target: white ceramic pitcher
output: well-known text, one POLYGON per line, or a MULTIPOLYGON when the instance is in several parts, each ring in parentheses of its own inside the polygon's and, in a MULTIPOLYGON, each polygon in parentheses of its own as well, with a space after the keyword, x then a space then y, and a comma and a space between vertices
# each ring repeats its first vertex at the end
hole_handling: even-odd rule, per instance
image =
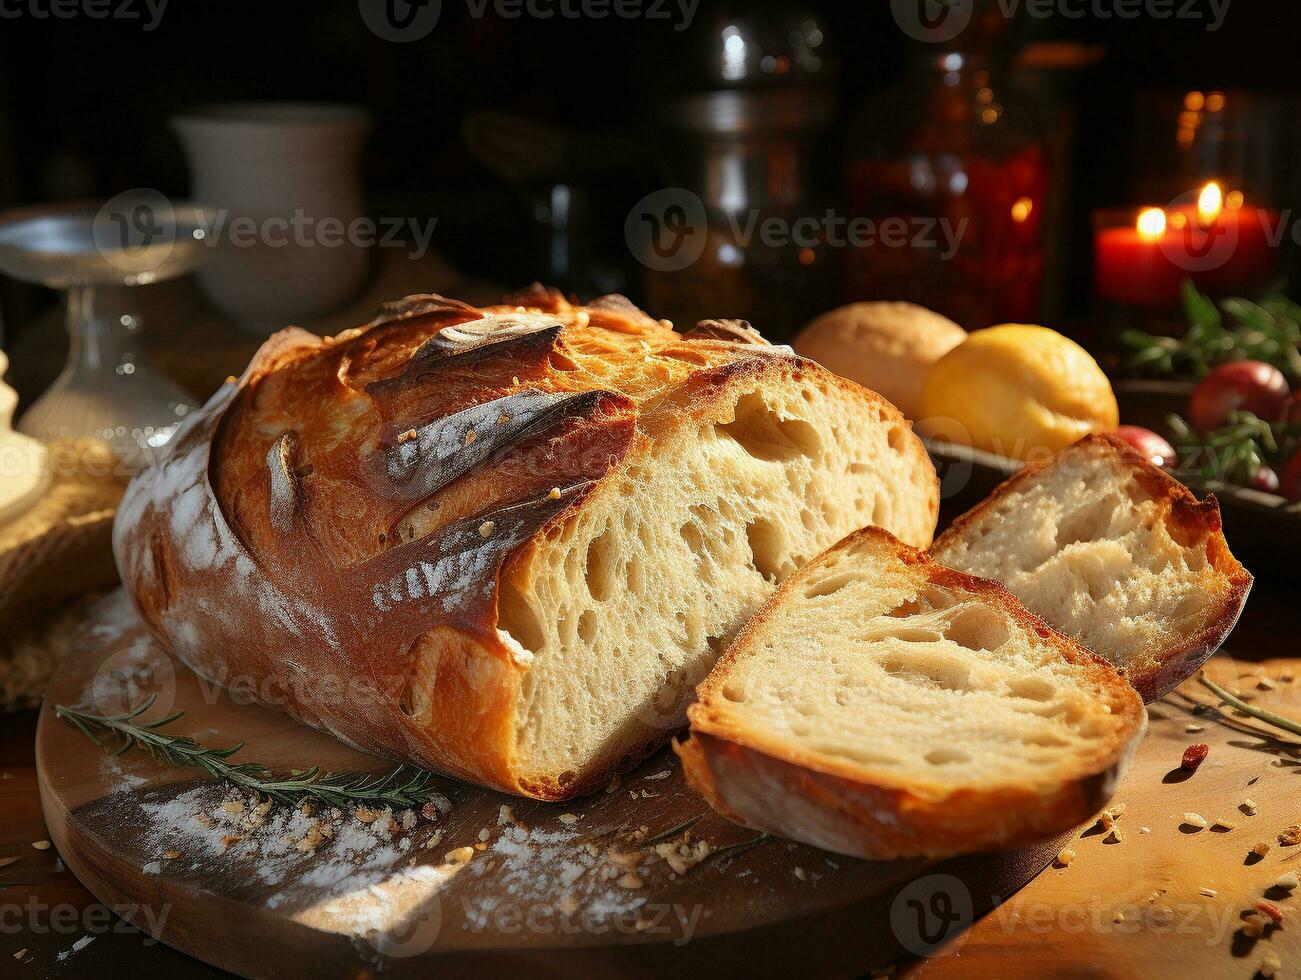
POLYGON ((285 103, 236 103, 207 106, 174 117, 170 122, 184 145, 191 169, 193 198, 218 211, 211 232, 212 253, 198 275, 208 297, 221 311, 251 331, 264 332, 323 315, 345 304, 360 290, 366 276, 368 256, 364 238, 348 233, 363 216, 358 162, 370 121, 366 112, 359 107, 329 104, 285 103))

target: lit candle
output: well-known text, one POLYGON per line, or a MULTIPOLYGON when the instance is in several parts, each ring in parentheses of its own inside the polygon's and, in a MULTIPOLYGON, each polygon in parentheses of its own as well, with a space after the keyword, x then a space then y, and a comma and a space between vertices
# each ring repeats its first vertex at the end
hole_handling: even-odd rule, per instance
POLYGON ((1226 193, 1218 182, 1210 182, 1200 190, 1195 203, 1145 208, 1138 211, 1100 213, 1094 240, 1096 289, 1098 297, 1108 302, 1157 309, 1170 309, 1179 306, 1182 280, 1190 277, 1201 290, 1215 294, 1245 293, 1265 285, 1276 269, 1277 251, 1269 240, 1279 218, 1275 212, 1245 205, 1241 191, 1226 193))

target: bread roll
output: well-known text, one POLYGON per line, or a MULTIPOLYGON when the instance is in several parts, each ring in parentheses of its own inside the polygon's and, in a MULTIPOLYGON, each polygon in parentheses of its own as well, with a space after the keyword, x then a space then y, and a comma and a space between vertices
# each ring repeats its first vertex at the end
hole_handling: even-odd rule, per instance
POLYGON ((578 307, 539 287, 508 305, 483 309, 428 294, 387 306, 373 322, 325 341, 296 328, 280 333, 178 433, 168 459, 134 479, 115 526, 115 551, 125 584, 154 633, 200 675, 251 691, 258 699, 362 748, 514 793, 555 800, 599 787, 661 743, 684 721, 686 702, 731 635, 798 565, 853 529, 874 522, 920 548, 930 544, 938 508, 938 485, 928 456, 906 421, 883 399, 733 324, 711 322, 682 336, 615 296, 578 307))
POLYGON ((840 307, 823 314, 808 324, 795 339, 794 346, 798 352, 819 362, 832 371, 880 394, 895 405, 908 418, 917 418, 920 394, 926 374, 933 364, 966 338, 966 332, 947 318, 917 305, 900 302, 859 302, 840 307))

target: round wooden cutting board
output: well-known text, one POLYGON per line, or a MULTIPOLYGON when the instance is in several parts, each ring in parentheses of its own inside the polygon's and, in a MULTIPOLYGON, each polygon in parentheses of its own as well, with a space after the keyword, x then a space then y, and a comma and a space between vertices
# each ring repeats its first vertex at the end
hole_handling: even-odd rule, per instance
POLYGON ((435 967, 440 975, 653 976, 672 968, 769 977, 813 970, 818 976, 859 975, 908 953, 924 953, 1035 876, 1060 849, 1060 841, 1024 851, 945 862, 866 862, 759 835, 716 817, 684 783, 672 752, 659 753, 605 792, 563 804, 530 802, 447 779, 438 816, 264 807, 191 769, 168 768, 138 748, 114 757, 53 713, 57 703, 111 715, 156 695, 145 720, 183 709, 185 717, 167 728, 214 746, 246 742, 234 761, 255 760, 279 770, 317 765, 331 771, 389 769, 390 765, 240 697, 240 684, 224 690, 202 681, 150 640, 120 591, 96 607, 80 651, 72 656, 47 694, 37 734, 38 775, 49 832, 64 861, 99 899, 168 945, 241 975, 279 977, 425 976, 435 967), (672 867, 655 849, 661 835, 680 843, 684 821, 698 817, 687 843, 707 842, 710 853, 693 866, 672 867))

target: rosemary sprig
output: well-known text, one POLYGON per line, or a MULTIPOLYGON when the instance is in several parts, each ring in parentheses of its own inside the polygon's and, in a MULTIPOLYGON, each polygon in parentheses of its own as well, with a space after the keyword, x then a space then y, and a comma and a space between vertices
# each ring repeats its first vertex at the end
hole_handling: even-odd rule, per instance
POLYGON ((1301 736, 1301 724, 1264 709, 1255 707, 1234 696, 1229 691, 1207 678, 1204 671, 1199 674, 1198 681, 1211 691, 1224 703, 1263 722, 1295 735, 1301 736))
POLYGON ((1149 376, 1202 378, 1217 365, 1238 360, 1257 360, 1272 364, 1294 381, 1301 380, 1301 306, 1284 297, 1271 297, 1258 303, 1239 298, 1225 299, 1217 306, 1188 280, 1183 283, 1184 314, 1190 326, 1182 338, 1163 337, 1132 329, 1120 332, 1119 341, 1129 351, 1125 364, 1132 373, 1149 376))
POLYGON ((427 771, 399 766, 385 775, 354 772, 323 774, 318 766, 293 771, 282 779, 258 762, 231 763, 229 759, 243 748, 244 742, 225 748, 205 747, 189 736, 165 733, 160 730, 184 716, 180 710, 150 723, 136 720, 155 703, 152 694, 143 703, 123 714, 106 716, 63 705, 55 706, 56 715, 73 725, 97 745, 104 745, 99 735, 110 735, 116 744, 111 745, 113 755, 120 755, 134 746, 147 749, 156 760, 174 766, 200 768, 214 778, 262 793, 280 802, 294 804, 307 800, 335 806, 364 803, 403 808, 426 803, 436 788, 437 776, 427 771))
POLYGON ((1246 411, 1230 412, 1226 425, 1212 432, 1200 433, 1178 415, 1171 415, 1166 419, 1179 460, 1181 473, 1197 475, 1205 479, 1244 483, 1254 478, 1264 466, 1284 461, 1290 453, 1296 427, 1281 423, 1269 423, 1246 411))

